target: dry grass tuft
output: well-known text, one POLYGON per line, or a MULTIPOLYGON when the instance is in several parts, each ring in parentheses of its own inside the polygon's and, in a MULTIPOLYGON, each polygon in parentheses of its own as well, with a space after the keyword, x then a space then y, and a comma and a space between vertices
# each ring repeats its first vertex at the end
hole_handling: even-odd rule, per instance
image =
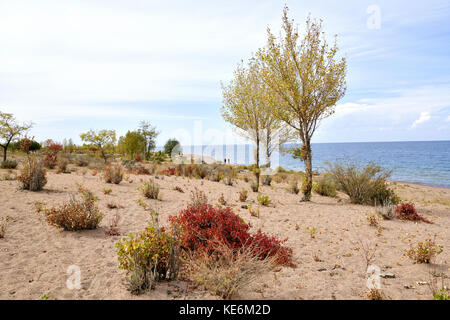
POLYGON ((224 244, 217 244, 217 252, 221 252, 221 256, 204 252, 196 254, 188 254, 184 259, 183 264, 188 277, 195 285, 203 288, 213 294, 225 299, 231 299, 237 296, 242 289, 247 287, 255 280, 263 274, 270 271, 274 268, 276 258, 272 257, 261 260, 255 253, 255 248, 249 247, 244 247, 240 250, 233 249, 224 244))

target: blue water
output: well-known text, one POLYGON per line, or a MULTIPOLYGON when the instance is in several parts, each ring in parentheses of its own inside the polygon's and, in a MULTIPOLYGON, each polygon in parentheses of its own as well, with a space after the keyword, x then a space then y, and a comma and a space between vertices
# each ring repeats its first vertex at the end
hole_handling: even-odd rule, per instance
MULTIPOLYGON (((428 142, 378 142, 356 143, 330 143, 312 144, 313 158, 313 171, 323 172, 327 168, 326 161, 333 162, 337 160, 354 160, 364 164, 372 161, 385 168, 393 171, 391 180, 415 183, 433 186, 437 186, 450 188, 450 141, 430 141, 428 142)), ((253 164, 253 148, 250 144, 243 146, 203 146, 204 154, 221 161, 225 158, 230 158, 232 164, 253 164)), ((303 162, 288 155, 278 155, 277 161, 283 168, 304 171, 303 162)), ((192 153, 201 154, 202 147, 183 147, 184 153, 192 153)))

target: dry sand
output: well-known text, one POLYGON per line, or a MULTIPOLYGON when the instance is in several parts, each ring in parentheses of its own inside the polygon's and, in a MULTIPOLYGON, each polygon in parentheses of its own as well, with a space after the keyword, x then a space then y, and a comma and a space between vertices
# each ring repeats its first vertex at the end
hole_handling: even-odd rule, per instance
MULTIPOLYGON (((257 203, 255 193, 249 192, 248 204, 260 208, 260 218, 252 217, 247 210, 241 208, 237 193, 243 188, 250 189, 249 184, 240 180, 232 187, 221 183, 176 177, 166 177, 157 181, 161 186, 162 201, 148 201, 160 212, 163 222, 167 222, 167 217, 178 214, 190 202, 190 191, 196 187, 205 192, 211 203, 215 204, 222 193, 230 206, 247 222, 251 223, 255 232, 260 228, 265 232, 283 238, 288 237, 287 245, 293 248, 297 268, 284 267, 263 276, 251 286, 242 291, 237 298, 246 299, 363 299, 366 290, 365 262, 358 250, 360 240, 378 248, 374 263, 384 272, 396 274, 394 279, 382 279, 382 289, 390 299, 430 299, 431 295, 427 286, 417 283, 430 280, 429 269, 436 266, 449 274, 450 260, 450 189, 436 188, 403 183, 392 183, 401 198, 415 202, 419 213, 435 223, 430 224, 398 221, 380 221, 384 230, 379 235, 376 228, 369 226, 365 214, 375 210, 371 207, 349 204, 345 196, 339 195, 338 199, 314 195, 311 203, 299 203, 300 196, 288 193, 285 189, 288 185, 274 183, 273 188, 265 186, 260 191, 274 201, 270 207, 260 207, 257 203), (415 264, 404 255, 410 244, 435 235, 437 243, 444 246, 444 251, 432 265, 415 264), (314 227, 319 231, 314 239, 306 231, 306 227, 314 227), (173 190, 173 186, 180 186, 186 193, 181 193, 173 190), (313 258, 315 254, 321 261, 316 262, 313 258), (405 285, 414 287, 406 290, 405 285)), ((120 231, 125 235, 143 230, 149 219, 146 213, 136 202, 140 197, 136 189, 148 176, 128 175, 130 182, 124 181, 119 185, 106 185, 99 176, 92 176, 90 171, 84 176, 79 168, 71 174, 48 173, 48 183, 42 192, 20 191, 18 181, 0 181, 0 216, 12 217, 4 239, 0 239, 0 299, 40 299, 44 294, 51 299, 212 299, 216 298, 198 289, 189 292, 184 282, 162 283, 155 290, 137 297, 130 294, 126 289, 125 272, 118 269, 115 243, 121 238, 104 235, 104 228, 116 211, 121 214, 120 231), (99 198, 99 206, 106 215, 98 230, 77 232, 66 232, 47 225, 40 214, 35 213, 35 202, 43 202, 47 207, 61 204, 78 191, 76 183, 81 183, 93 191, 99 198), (81 290, 71 290, 66 287, 66 282, 70 275, 66 269, 73 264, 79 266, 81 271, 81 290), (106 205, 110 202, 120 204, 124 208, 109 210, 106 205), (105 195, 101 192, 105 187, 113 190, 112 195, 105 195)))

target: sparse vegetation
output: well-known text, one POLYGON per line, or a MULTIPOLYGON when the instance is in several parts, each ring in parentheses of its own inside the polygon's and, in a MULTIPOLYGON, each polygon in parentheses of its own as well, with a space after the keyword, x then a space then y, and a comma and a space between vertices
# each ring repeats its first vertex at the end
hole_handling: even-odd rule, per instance
POLYGON ((205 289, 211 293, 225 299, 231 299, 237 296, 243 287, 244 289, 263 274, 272 270, 275 264, 275 259, 272 257, 267 257, 262 259, 258 258, 258 249, 250 246, 245 246, 239 249, 234 249, 223 243, 218 243, 214 245, 214 252, 220 252, 220 255, 204 251, 199 253, 191 253, 183 260, 189 279, 196 285, 205 289))
POLYGON ((5 169, 16 169, 17 165, 18 167, 18 162, 15 160, 11 159, 7 159, 7 160, 1 162, 0 167, 0 168, 5 169))
POLYGON ((120 218, 120 214, 117 212, 116 212, 109 222, 108 226, 105 229, 105 235, 112 236, 118 236, 121 234, 118 227, 119 226, 120 218))
POLYGON ((126 271, 129 278, 129 290, 134 294, 140 294, 148 290, 154 289, 157 282, 168 280, 175 280, 178 276, 180 265, 180 255, 178 236, 177 230, 168 231, 159 227, 158 214, 152 210, 151 213, 153 222, 143 231, 136 235, 130 234, 128 238, 124 238, 116 244, 119 263, 119 268, 126 271))
POLYGON ((297 180, 293 179, 290 183, 288 189, 287 187, 287 191, 293 194, 298 194, 300 191, 300 189, 299 189, 297 180))
POLYGON ((248 195, 248 191, 245 189, 244 189, 240 191, 239 194, 239 201, 241 202, 245 202, 247 199, 248 195))
POLYGON ((11 219, 9 216, 5 216, 7 217, 1 217, 0 220, 0 239, 4 238, 6 233, 7 227, 11 219))
POLYGON ((18 174, 17 179, 22 183, 22 189, 32 191, 39 191, 43 189, 47 182, 46 171, 41 160, 33 156, 29 156, 24 163, 19 175, 18 174))
POLYGON ((333 179, 337 182, 340 189, 349 196, 352 203, 359 204, 374 205, 390 202, 395 204, 399 202, 398 198, 395 194, 393 190, 389 189, 386 183, 386 179, 391 176, 391 171, 386 170, 379 166, 373 163, 370 163, 365 166, 349 162, 342 164, 337 162, 333 165, 329 164, 329 173, 333 179))
POLYGON ((270 200, 269 196, 260 194, 257 197, 257 199, 258 203, 262 205, 263 206, 269 206, 272 202, 272 200, 270 200))
POLYGON ((150 180, 139 187, 138 186, 138 190, 141 191, 143 195, 147 198, 151 199, 158 200, 160 196, 159 197, 160 192, 160 188, 159 184, 154 181, 153 179, 148 179, 150 180))
POLYGON ((429 224, 433 224, 434 223, 418 214, 413 203, 402 203, 396 206, 396 213, 397 213, 396 217, 401 220, 417 221, 421 221, 429 224))
POLYGON ((319 179, 317 183, 313 185, 313 191, 320 195, 330 197, 336 197, 337 195, 336 188, 336 184, 334 180, 328 175, 324 175, 323 177, 319 179))
POLYGON ((122 181, 124 176, 124 172, 123 167, 119 164, 108 164, 110 165, 106 165, 103 169, 103 177, 106 183, 118 184, 122 181))
POLYGON ((44 208, 43 212, 48 223, 54 226, 62 228, 67 231, 72 231, 96 229, 100 223, 104 215, 99 210, 96 204, 97 198, 87 189, 80 188, 83 192, 81 196, 81 200, 78 200, 73 197, 66 203, 58 207, 50 208, 44 208))
POLYGON ((443 252, 443 246, 435 244, 435 241, 429 238, 424 241, 420 241, 415 247, 411 246, 409 250, 405 254, 416 263, 420 264, 424 263, 429 264, 433 258, 443 252))
POLYGON ((208 200, 206 194, 202 191, 196 188, 195 187, 194 191, 191 191, 191 199, 190 206, 196 207, 201 206, 208 203, 208 200))

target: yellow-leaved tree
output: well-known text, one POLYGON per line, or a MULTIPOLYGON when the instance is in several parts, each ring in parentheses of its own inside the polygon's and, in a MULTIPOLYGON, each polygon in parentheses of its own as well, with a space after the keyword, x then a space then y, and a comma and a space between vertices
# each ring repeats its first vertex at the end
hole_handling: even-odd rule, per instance
POLYGON ((115 145, 116 139, 116 134, 115 130, 102 130, 98 131, 90 130, 88 132, 80 134, 80 137, 83 142, 86 142, 92 146, 96 147, 100 151, 105 163, 107 162, 107 149, 113 149, 115 145))
POLYGON ((0 146, 3 150, 3 161, 7 161, 7 151, 12 141, 13 141, 28 131, 32 127, 32 123, 24 123, 22 124, 18 123, 14 115, 9 113, 5 113, 0 111, 0 146))
POLYGON ((240 63, 234 73, 234 77, 227 86, 222 85, 223 97, 222 115, 225 120, 236 127, 239 134, 255 143, 255 165, 254 172, 256 179, 255 191, 259 191, 260 176, 261 172, 260 168, 261 146, 265 146, 265 153, 267 164, 270 167, 270 157, 272 153, 280 144, 287 141, 286 136, 290 133, 290 129, 276 117, 272 111, 274 104, 278 101, 276 97, 270 95, 269 87, 263 82, 260 73, 259 65, 255 63, 255 59, 250 59, 247 67, 240 63))
POLYGON ((256 60, 258 64, 263 82, 271 89, 272 95, 278 97, 279 104, 272 109, 274 115, 293 129, 302 144, 302 148, 294 148, 290 150, 296 158, 301 158, 305 164, 305 177, 302 188, 303 196, 303 201, 309 201, 312 193, 312 160, 311 139, 322 119, 334 114, 336 104, 346 93, 346 58, 337 58, 338 48, 336 38, 333 45, 329 47, 322 30, 322 21, 313 20, 308 16, 304 37, 300 37, 298 29, 288 17, 288 8, 284 7, 282 23, 283 34, 277 39, 268 28, 268 45, 258 51, 256 60))

